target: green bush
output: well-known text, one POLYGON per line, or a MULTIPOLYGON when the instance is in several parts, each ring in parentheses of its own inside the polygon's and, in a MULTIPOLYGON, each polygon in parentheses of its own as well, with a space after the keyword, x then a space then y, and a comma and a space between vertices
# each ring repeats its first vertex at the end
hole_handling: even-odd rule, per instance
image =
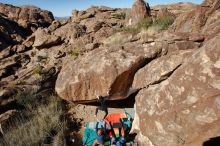
POLYGON ((18 80, 16 84, 19 85, 23 85, 27 84, 25 80, 18 80))
POLYGON ((124 27, 118 31, 120 31, 130 33, 135 34, 141 31, 136 27, 132 27, 128 26, 130 27, 124 27))
POLYGON ((151 25, 152 27, 153 21, 151 17, 146 17, 148 18, 143 19, 138 23, 136 27, 137 27, 140 32, 142 29, 148 29, 151 25))
POLYGON ((134 34, 138 33, 143 29, 148 29, 152 24, 153 23, 152 18, 148 17, 142 20, 137 24, 134 26, 123 27, 120 31, 131 33, 135 33, 134 34))
POLYGON ((67 53, 74 58, 74 59, 78 57, 81 53, 81 49, 79 48, 75 48, 69 52, 67 53))
POLYGON ((37 56, 37 62, 39 62, 46 63, 48 59, 48 56, 37 56))
POLYGON ((139 22, 139 23, 134 26, 125 27, 120 30, 121 31, 131 33, 139 33, 140 31, 145 29, 146 30, 150 27, 158 27, 160 31, 161 30, 165 30, 168 29, 169 26, 173 24, 174 20, 174 18, 170 16, 167 16, 163 17, 159 17, 154 19, 154 20, 150 17, 145 18, 139 22))
POLYGON ((170 16, 166 16, 164 17, 159 17, 154 20, 153 25, 153 26, 157 26, 161 28, 163 30, 169 29, 168 28, 169 26, 173 24, 174 20, 174 18, 170 16))
POLYGON ((127 42, 132 38, 132 35, 131 34, 123 33, 116 33, 112 35, 104 40, 103 40, 102 44, 103 42, 104 46, 110 47, 111 46, 118 46, 122 45, 127 42))

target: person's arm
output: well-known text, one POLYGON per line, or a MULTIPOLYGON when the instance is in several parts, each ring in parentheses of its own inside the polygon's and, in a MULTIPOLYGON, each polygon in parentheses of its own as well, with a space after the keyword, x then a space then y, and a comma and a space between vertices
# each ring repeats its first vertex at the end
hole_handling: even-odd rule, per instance
POLYGON ((98 121, 96 124, 96 129, 95 127, 97 133, 98 131, 98 121))
POLYGON ((100 102, 105 101, 108 99, 108 96, 96 96, 96 97, 100 102))

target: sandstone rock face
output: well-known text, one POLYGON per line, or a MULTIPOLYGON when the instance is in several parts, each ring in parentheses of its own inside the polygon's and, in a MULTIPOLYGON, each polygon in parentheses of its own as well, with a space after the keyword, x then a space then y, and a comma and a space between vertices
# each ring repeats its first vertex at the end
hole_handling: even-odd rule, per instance
POLYGON ((46 27, 50 25, 54 19, 53 14, 50 12, 45 10, 41 10, 40 8, 32 6, 24 6, 18 7, 1 3, 0 4, 0 13, 4 14, 6 16, 11 20, 17 22, 18 22, 19 25, 26 28, 30 28, 33 30, 37 28, 38 27, 46 27))
MULTIPOLYGON (((159 146, 163 145, 167 146, 190 145, 201 145, 205 140, 219 135, 220 130, 218 125, 220 118, 219 96, 220 94, 220 68, 219 64, 220 52, 219 48, 220 44, 220 35, 218 35, 209 41, 201 48, 195 51, 191 57, 186 61, 175 71, 172 74, 168 79, 153 85, 151 85, 147 88, 141 90, 136 97, 136 114, 138 121, 139 129, 139 136, 146 139, 148 138, 154 146, 159 146)), ((148 70, 148 68, 139 70, 141 71, 134 76, 138 82, 134 82, 134 86, 147 87, 151 82, 151 78, 149 78, 147 73, 144 78, 144 73, 140 73, 148 70), (138 80, 139 77, 146 79, 144 80, 138 80), (144 84, 140 83, 143 81, 144 84)), ((166 62, 160 72, 156 72, 162 76, 166 65, 166 62)), ((155 71, 151 66, 152 72, 155 71)), ((150 67, 149 69, 148 73, 150 73, 150 67)), ((145 145, 144 141, 142 144, 145 145)))
POLYGON ((136 0, 132 7, 131 12, 131 24, 134 25, 132 24, 137 24, 138 22, 144 18, 148 17, 149 15, 150 17, 150 8, 148 2, 147 4, 143 1, 145 0, 136 0))

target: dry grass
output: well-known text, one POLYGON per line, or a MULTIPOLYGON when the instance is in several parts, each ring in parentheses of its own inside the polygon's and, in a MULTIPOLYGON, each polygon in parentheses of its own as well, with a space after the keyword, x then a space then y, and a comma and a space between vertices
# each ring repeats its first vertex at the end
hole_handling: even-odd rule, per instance
POLYGON ((33 73, 33 74, 37 74, 38 75, 42 74, 43 67, 39 65, 38 65, 34 68, 33 73))
POLYGON ((52 143, 53 137, 60 131, 65 128, 65 122, 61 122, 60 119, 62 112, 60 101, 57 96, 50 96, 47 104, 41 104, 37 106, 36 105, 32 105, 32 101, 27 105, 28 109, 26 109, 25 114, 15 120, 12 124, 10 129, 5 133, 4 137, 4 141, 5 145, 10 146, 37 146, 45 144, 49 144, 52 143))
POLYGON ((109 37, 103 41, 104 46, 111 47, 109 46, 114 46, 121 45, 129 41, 132 37, 132 35, 125 33, 121 32, 117 32, 119 33, 116 33, 113 35, 109 37))

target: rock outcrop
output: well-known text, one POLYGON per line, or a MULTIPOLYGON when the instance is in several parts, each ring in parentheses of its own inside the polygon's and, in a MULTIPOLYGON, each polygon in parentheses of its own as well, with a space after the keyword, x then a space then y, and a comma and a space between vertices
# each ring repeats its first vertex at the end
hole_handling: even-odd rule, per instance
POLYGON ((32 6, 17 7, 15 6, 4 4, 0 4, 1 10, 0 21, 1 27, 0 31, 1 35, 0 42, 1 43, 0 47, 0 92, 2 92, 1 98, 3 103, 8 103, 13 95, 23 91, 22 89, 36 93, 43 91, 53 91, 57 76, 62 66, 66 61, 64 60, 70 60, 75 61, 76 58, 100 47, 104 39, 105 39, 115 32, 115 30, 121 28, 125 22, 124 17, 120 17, 126 13, 126 9, 116 9, 105 7, 92 7, 85 11, 79 11, 77 18, 72 18, 64 22, 54 21, 51 13, 32 6), (91 15, 87 18, 85 15, 91 15))
POLYGON ((47 27, 51 24, 54 19, 53 14, 50 12, 45 10, 41 10, 40 8, 33 6, 24 6, 18 7, 11 5, 0 3, 0 13, 7 17, 12 21, 14 21, 16 22, 21 26, 25 28, 27 28, 33 31, 37 29, 35 28, 42 27, 47 27))
POLYGON ((212 1, 205 0, 204 3, 196 7, 196 8, 189 12, 178 17, 174 24, 172 28, 173 29, 177 32, 187 32, 198 33, 203 34, 207 36, 207 39, 209 39, 209 37, 215 36, 219 31, 220 30, 219 13, 220 1, 218 0, 210 0, 212 1))
POLYGON ((150 8, 148 3, 144 3, 146 2, 143 0, 136 0, 132 7, 131 12, 131 17, 130 21, 131 25, 137 24, 139 22, 143 19, 150 16, 151 12, 150 14, 150 8))
POLYGON ((16 44, 21 43, 28 34, 28 31, 22 27, 20 26, 15 22, 10 20, 6 17, 0 14, 0 36, 1 34, 0 41, 0 51, 1 51, 6 48, 12 45, 16 44))

